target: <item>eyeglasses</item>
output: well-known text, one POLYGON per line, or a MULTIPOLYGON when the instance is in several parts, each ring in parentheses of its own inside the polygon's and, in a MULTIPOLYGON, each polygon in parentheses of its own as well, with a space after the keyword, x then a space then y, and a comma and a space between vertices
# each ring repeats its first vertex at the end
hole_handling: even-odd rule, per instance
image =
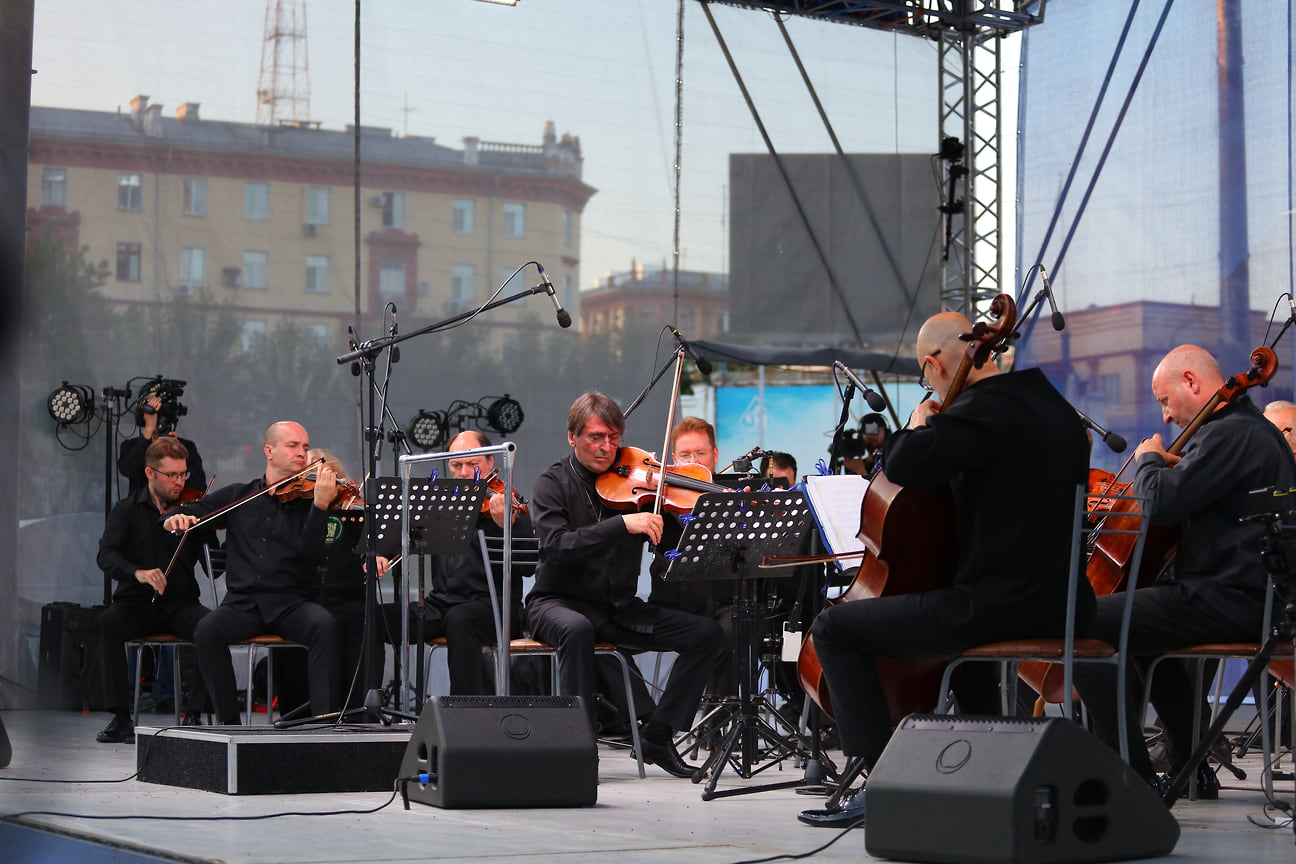
POLYGON ((593 434, 582 434, 580 437, 592 446, 598 447, 607 444, 613 447, 619 447, 623 436, 619 433, 595 433, 593 434))
POLYGON ((156 475, 173 482, 180 480, 189 479, 191 472, 189 471, 177 472, 165 472, 155 469, 149 469, 156 475))
POLYGON ((698 463, 710 456, 714 452, 710 449, 705 451, 680 452, 676 451, 674 455, 677 462, 690 463, 698 463))
MULTIPOLYGON (((926 369, 929 361, 925 360, 922 367, 918 384, 923 390, 930 393, 934 392, 933 387, 926 377, 926 369)), ((930 353, 929 357, 934 357, 940 355, 941 349, 938 349, 930 353)))

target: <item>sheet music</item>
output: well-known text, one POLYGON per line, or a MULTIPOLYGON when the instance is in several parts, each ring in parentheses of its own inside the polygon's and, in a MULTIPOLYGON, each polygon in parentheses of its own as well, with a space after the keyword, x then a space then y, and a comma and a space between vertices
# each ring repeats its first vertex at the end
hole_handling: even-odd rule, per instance
MULTIPOLYGON (((868 478, 855 474, 808 476, 804 479, 806 498, 819 529, 822 541, 827 550, 832 553, 864 551, 864 545, 857 537, 860 525, 861 504, 869 482, 868 478)), ((858 566, 862 560, 858 556, 834 561, 839 570, 858 566)))

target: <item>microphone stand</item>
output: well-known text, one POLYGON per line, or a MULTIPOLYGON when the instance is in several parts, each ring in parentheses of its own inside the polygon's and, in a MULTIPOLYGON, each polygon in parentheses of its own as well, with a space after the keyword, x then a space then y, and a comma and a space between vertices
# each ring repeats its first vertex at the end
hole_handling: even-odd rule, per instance
MULTIPOLYGON (((384 351, 412 338, 441 330, 485 312, 536 294, 548 293, 549 285, 542 284, 470 311, 453 316, 404 334, 393 334, 363 342, 335 358, 338 365, 358 363, 366 380, 367 406, 362 402, 362 424, 366 450, 366 467, 364 489, 365 506, 369 514, 377 514, 378 494, 377 474, 381 448, 385 437, 384 426, 390 412, 380 414, 375 397, 380 389, 376 380, 377 359, 384 351)), ((408 719, 408 715, 381 709, 380 681, 375 682, 371 673, 371 646, 366 638, 361 651, 365 707, 359 710, 366 721, 388 723, 390 715, 408 719)), ((377 606, 377 536, 374 518, 366 518, 365 523, 365 571, 374 582, 366 594, 364 633, 372 633, 379 613, 377 606)), ((351 711, 341 714, 323 715, 314 719, 343 720, 351 711)), ((402 578, 402 586, 397 586, 396 596, 403 599, 408 593, 402 578)), ((387 408, 384 390, 383 411, 387 408)), ((397 652, 404 650, 406 646, 398 646, 397 652)), ((402 566, 402 575, 408 568, 402 566)))
POLYGON ((646 397, 651 390, 665 374, 673 368, 677 360, 677 355, 682 355, 683 349, 681 348, 671 354, 669 358, 623 413, 624 417, 628 418, 633 413, 646 397))

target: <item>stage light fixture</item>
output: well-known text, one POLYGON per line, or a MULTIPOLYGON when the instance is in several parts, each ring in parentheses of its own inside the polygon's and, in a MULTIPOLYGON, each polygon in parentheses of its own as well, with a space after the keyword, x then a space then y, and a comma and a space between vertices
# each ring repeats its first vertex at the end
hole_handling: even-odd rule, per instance
POLYGON ((65 380, 61 386, 51 393, 47 402, 47 408, 50 415, 61 427, 88 421, 93 413, 94 405, 94 397, 92 389, 85 385, 72 385, 65 380))
POLYGON ((521 405, 507 394, 503 398, 495 399, 486 410, 486 418, 491 428, 502 434, 511 434, 519 428, 524 419, 524 413, 521 405))
POLYGON ((418 413, 407 425, 406 432, 409 439, 417 446, 426 451, 438 450, 445 446, 448 435, 448 421, 445 414, 439 411, 429 412, 420 408, 418 413))

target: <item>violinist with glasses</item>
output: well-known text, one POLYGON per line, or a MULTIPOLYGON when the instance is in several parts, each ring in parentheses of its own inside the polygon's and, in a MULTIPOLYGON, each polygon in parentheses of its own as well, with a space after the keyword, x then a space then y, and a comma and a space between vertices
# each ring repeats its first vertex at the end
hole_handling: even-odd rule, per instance
POLYGON ((266 459, 265 475, 250 482, 230 485, 163 515, 163 527, 171 531, 187 531, 206 524, 227 529, 226 595, 218 609, 202 620, 193 633, 200 667, 221 725, 238 725, 240 715, 229 645, 258 635, 273 634, 307 646, 309 691, 313 714, 333 713, 340 705, 339 673, 341 642, 339 626, 333 615, 316 601, 319 585, 316 566, 324 554, 329 509, 345 492, 332 468, 322 462, 313 468, 314 480, 307 480, 309 435, 299 423, 285 421, 272 424, 265 433, 263 448, 266 459))
POLYGON ((657 708, 641 732, 642 759, 678 777, 691 777, 695 769, 682 760, 672 743, 673 731, 689 728, 717 655, 725 641, 718 623, 697 615, 651 605, 636 596, 644 542, 660 543, 663 529, 662 516, 647 512, 619 512, 600 498, 595 481, 617 463, 626 419, 617 403, 605 394, 587 391, 569 408, 567 434, 573 452, 545 470, 534 484, 531 513, 541 548, 535 584, 527 599, 527 623, 534 637, 557 647, 561 692, 583 697, 590 724, 594 729, 595 642, 612 641, 626 648, 679 652, 657 708))

